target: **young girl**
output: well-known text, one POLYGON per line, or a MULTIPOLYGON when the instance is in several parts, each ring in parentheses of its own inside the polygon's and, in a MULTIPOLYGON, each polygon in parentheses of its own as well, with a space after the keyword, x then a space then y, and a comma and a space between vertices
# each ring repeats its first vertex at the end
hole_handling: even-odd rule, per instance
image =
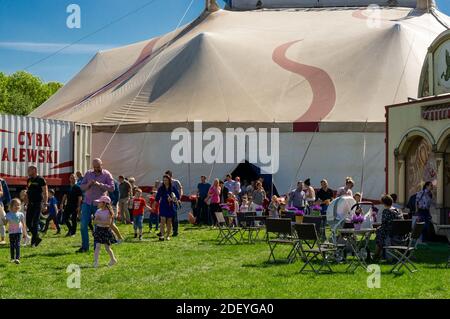
POLYGON ((269 217, 272 218, 278 218, 279 216, 278 210, 279 208, 279 202, 277 196, 273 195, 272 197, 272 201, 270 203, 268 207, 269 213, 269 217))
POLYGON ((110 246, 114 243, 116 243, 116 239, 113 234, 111 228, 113 224, 114 213, 111 204, 111 199, 107 196, 102 196, 101 198, 95 201, 97 204, 98 210, 96 211, 93 224, 96 225, 94 232, 94 243, 95 247, 94 258, 94 267, 98 267, 98 261, 101 245, 104 244, 106 250, 110 257, 109 267, 117 263, 117 259, 116 259, 112 250, 110 246))
POLYGON ((20 247, 21 237, 26 238, 27 234, 26 230, 25 217, 23 213, 20 210, 21 203, 19 199, 16 198, 11 201, 10 206, 10 211, 6 215, 3 220, 4 225, 9 225, 8 232, 9 232, 10 246, 11 262, 18 264, 20 264, 20 247))

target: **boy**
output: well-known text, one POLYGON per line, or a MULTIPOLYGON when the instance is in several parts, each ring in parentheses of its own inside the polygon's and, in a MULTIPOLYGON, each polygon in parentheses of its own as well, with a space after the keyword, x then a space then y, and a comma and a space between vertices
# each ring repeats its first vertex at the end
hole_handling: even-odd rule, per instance
POLYGON ((43 230, 41 232, 46 233, 48 229, 50 221, 53 221, 57 229, 56 235, 61 233, 60 232, 60 228, 58 220, 58 202, 55 196, 55 191, 52 189, 49 190, 48 209, 48 214, 45 226, 43 230))
POLYGON ((155 198, 157 192, 155 188, 152 192, 151 196, 149 197, 149 201, 151 209, 150 208, 149 227, 150 231, 152 230, 152 226, 155 225, 155 231, 157 231, 158 233, 159 227, 159 202, 156 201, 155 198))
POLYGON ((147 205, 146 201, 145 200, 142 196, 142 190, 138 188, 135 191, 135 195, 132 202, 133 206, 132 205, 133 209, 132 213, 133 217, 134 234, 134 238, 137 238, 137 231, 139 228, 139 240, 142 240, 143 220, 145 207, 151 210, 151 207, 147 205))

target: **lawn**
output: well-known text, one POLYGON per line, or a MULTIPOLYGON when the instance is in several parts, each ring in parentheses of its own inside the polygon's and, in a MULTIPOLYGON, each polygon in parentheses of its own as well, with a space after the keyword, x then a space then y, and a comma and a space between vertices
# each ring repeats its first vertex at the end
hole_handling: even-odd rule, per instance
MULTIPOLYGON (((183 224, 180 228, 180 236, 168 242, 159 242, 155 234, 145 233, 143 241, 133 239, 131 226, 121 226, 121 231, 128 236, 125 242, 113 248, 120 263, 112 267, 106 266, 108 259, 106 252, 102 250, 100 261, 102 266, 96 269, 92 267, 93 252, 86 254, 76 254, 75 250, 79 247, 80 237, 69 238, 49 232, 38 248, 25 247, 22 251, 22 265, 9 264, 9 246, 0 247, 0 298, 434 298, 450 298, 450 269, 445 268, 448 251, 447 244, 432 244, 417 251, 417 265, 420 270, 413 274, 405 272, 396 275, 389 273, 390 265, 381 265, 381 288, 367 288, 367 273, 360 268, 353 274, 345 273, 345 265, 334 265, 335 274, 298 274, 302 262, 270 264, 266 263, 269 253, 268 245, 262 241, 255 244, 226 245, 218 246, 215 241, 217 230, 183 224), (70 263, 81 266, 81 289, 67 288, 67 267, 70 263)), ((280 247, 276 252, 277 258, 287 254, 289 247, 280 247)))

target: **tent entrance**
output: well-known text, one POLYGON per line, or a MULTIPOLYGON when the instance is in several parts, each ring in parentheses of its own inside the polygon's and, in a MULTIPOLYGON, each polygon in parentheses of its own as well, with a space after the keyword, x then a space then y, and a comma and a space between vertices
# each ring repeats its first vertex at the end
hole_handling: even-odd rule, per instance
POLYGON ((272 191, 274 195, 278 195, 278 191, 273 183, 273 179, 271 174, 261 174, 261 169, 257 166, 247 161, 241 163, 235 168, 231 174, 233 179, 238 176, 240 177, 241 183, 254 181, 260 178, 263 178, 263 186, 266 191, 268 196, 272 196, 272 191))

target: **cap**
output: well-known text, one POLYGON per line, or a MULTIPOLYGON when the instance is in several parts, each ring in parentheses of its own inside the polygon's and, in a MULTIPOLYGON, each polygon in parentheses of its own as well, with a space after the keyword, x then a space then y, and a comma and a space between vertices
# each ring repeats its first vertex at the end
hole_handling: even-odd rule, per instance
POLYGON ((105 203, 110 204, 111 202, 111 200, 109 196, 104 195, 102 196, 97 200, 93 201, 96 203, 104 202, 105 203))

